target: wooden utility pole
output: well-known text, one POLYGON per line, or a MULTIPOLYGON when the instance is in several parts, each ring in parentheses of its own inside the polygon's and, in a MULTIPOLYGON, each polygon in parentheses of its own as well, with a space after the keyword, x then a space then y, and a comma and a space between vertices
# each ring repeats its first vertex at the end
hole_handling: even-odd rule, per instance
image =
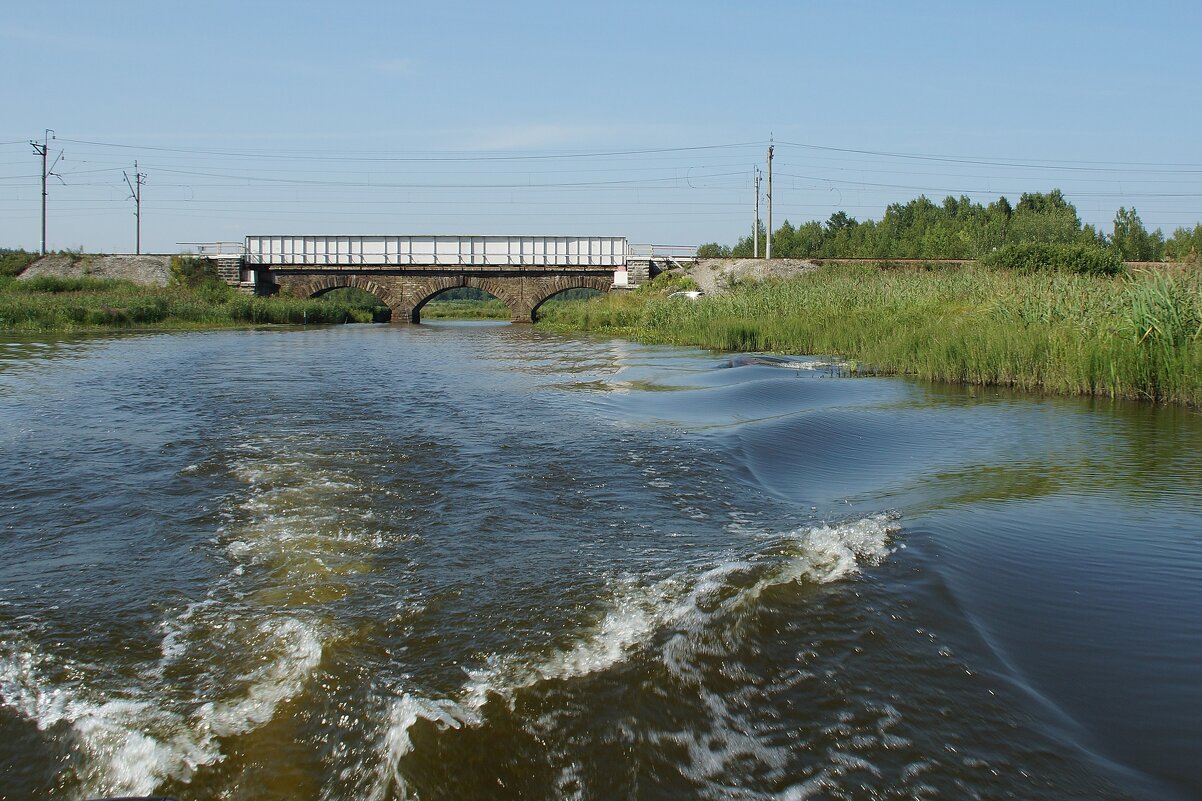
POLYGON ((767 191, 766 195, 767 205, 767 228, 766 251, 766 258, 771 260, 772 242, 771 244, 773 226, 772 219, 772 163, 774 146, 770 143, 767 153, 767 191))

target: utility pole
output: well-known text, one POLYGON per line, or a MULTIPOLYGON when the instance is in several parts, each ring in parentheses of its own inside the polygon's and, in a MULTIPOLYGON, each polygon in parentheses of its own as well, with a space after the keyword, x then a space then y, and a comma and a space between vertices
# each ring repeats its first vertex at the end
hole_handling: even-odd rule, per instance
POLYGON ((766 195, 767 205, 767 229, 766 252, 766 258, 771 260, 771 253, 772 249, 771 240, 773 227, 772 218, 772 162, 774 149, 774 145, 770 143, 767 153, 767 191, 766 195))
POLYGON ((131 198, 135 200, 136 234, 136 254, 140 255, 140 210, 141 206, 140 197, 140 191, 141 187, 145 182, 146 174, 138 172, 137 160, 134 161, 135 174, 135 181, 132 183, 127 173, 123 172, 127 184, 131 191, 131 198))
POLYGON ((755 218, 752 237, 753 243, 753 258, 759 258, 759 251, 758 242, 760 222, 760 194, 761 174, 758 166, 753 168, 754 176, 755 198, 755 218))
POLYGON ((34 154, 41 157, 42 163, 41 175, 42 189, 42 205, 41 254, 46 255, 46 228, 47 206, 47 180, 49 176, 54 175, 53 168, 63 156, 62 150, 55 161, 47 168, 48 144, 54 129, 45 129, 44 140, 41 144, 31 139, 30 144, 34 150, 34 154))

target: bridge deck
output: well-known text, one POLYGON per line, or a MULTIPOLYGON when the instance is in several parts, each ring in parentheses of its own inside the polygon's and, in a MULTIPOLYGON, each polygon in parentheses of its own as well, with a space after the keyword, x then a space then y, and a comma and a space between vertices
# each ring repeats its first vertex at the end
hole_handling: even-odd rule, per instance
POLYGON ((512 236, 385 235, 377 236, 321 236, 257 235, 246 237, 244 261, 249 265, 358 267, 471 266, 502 268, 508 266, 535 267, 594 267, 620 269, 626 264, 627 244, 625 237, 512 236))

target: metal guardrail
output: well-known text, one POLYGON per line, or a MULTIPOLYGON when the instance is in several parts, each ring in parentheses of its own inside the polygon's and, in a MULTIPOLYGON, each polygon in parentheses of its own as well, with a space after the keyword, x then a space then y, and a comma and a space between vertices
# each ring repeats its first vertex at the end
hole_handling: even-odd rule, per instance
POLYGON ((646 259, 659 258, 676 261, 697 261, 697 247, 684 245, 667 245, 644 243, 630 243, 627 249, 627 258, 646 259))
POLYGON ((625 263, 627 242, 623 237, 467 235, 251 235, 246 237, 246 262, 254 264, 291 265, 340 265, 390 267, 412 265, 561 266, 618 267, 625 263))
MULTIPOLYGON (((366 254, 361 251, 312 253, 294 252, 265 254, 261 253, 261 241, 267 237, 249 237, 245 241, 181 242, 176 245, 194 248, 199 256, 212 258, 225 257, 242 257, 252 263, 269 263, 278 261, 286 263, 343 264, 347 265, 380 263, 413 264, 457 263, 462 264, 503 264, 592 265, 621 264, 621 252, 601 253, 563 253, 547 252, 535 254, 523 253, 486 254, 469 248, 468 252, 425 254, 419 256, 409 253, 386 252, 378 254, 366 254), (247 246, 250 241, 256 245, 255 252, 247 246)), ((696 246, 643 243, 628 243, 624 256, 638 260, 659 259, 674 261, 694 261, 698 259, 696 246)), ((359 239, 363 237, 340 237, 347 240, 359 239)))
POLYGON ((246 247, 244 241, 236 242, 210 242, 206 243, 188 242, 180 242, 175 244, 182 246, 195 247, 198 255, 209 258, 228 257, 242 257, 246 255, 246 247))

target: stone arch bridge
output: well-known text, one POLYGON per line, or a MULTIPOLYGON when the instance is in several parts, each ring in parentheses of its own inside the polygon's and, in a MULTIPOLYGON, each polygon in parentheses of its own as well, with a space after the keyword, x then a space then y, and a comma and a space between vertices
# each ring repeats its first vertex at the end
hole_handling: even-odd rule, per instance
POLYGON ((436 295, 451 288, 468 287, 482 290, 504 301, 514 322, 533 322, 542 303, 565 290, 583 288, 606 292, 617 286, 628 285, 629 248, 624 237, 501 236, 247 236, 236 264, 240 286, 259 294, 277 293, 310 298, 341 287, 353 287, 373 294, 389 306, 394 322, 420 322, 422 307, 436 295))
POLYGON ((385 273, 377 270, 361 272, 273 272, 274 285, 280 293, 302 298, 315 297, 337 288, 353 287, 373 294, 389 306, 393 322, 420 322, 422 306, 447 289, 469 287, 485 291, 503 301, 509 308, 511 322, 533 322, 537 317, 538 308, 548 299, 566 290, 583 288, 606 292, 612 289, 614 282, 612 270, 600 275, 576 273, 566 275, 516 274, 512 271, 502 274, 451 268, 436 272, 430 271, 385 273))

